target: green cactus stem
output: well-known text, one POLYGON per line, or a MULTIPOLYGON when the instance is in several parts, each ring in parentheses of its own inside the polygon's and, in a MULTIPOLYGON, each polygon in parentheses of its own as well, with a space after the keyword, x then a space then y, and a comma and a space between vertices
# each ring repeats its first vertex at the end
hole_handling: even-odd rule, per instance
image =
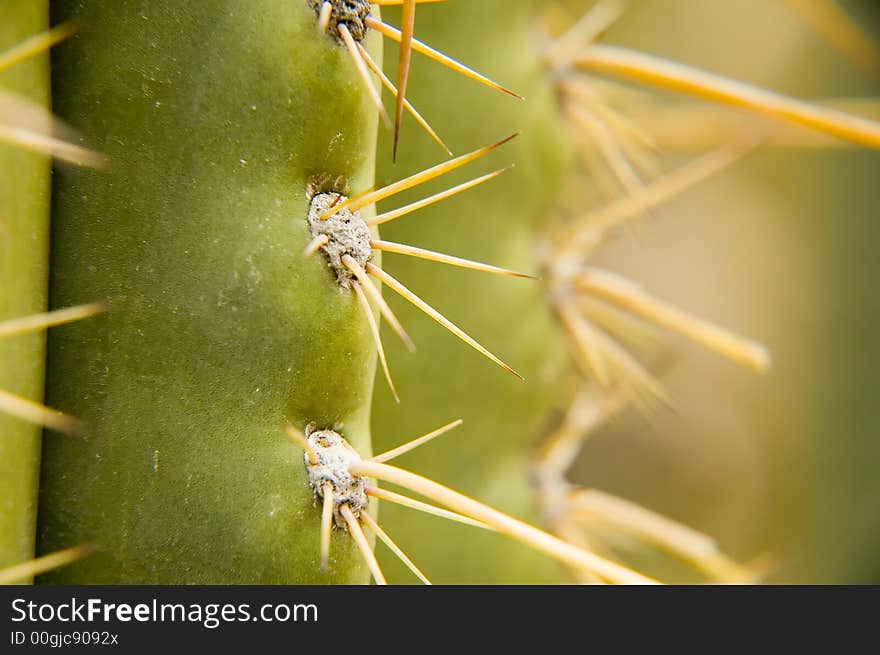
MULTIPOLYGON (((324 257, 302 257, 312 237, 307 220, 310 192, 360 190, 373 185, 377 115, 346 52, 336 40, 316 29, 316 14, 306 2, 169 1, 158 3, 59 0, 53 4, 54 20, 81 19, 82 32, 57 49, 53 72, 56 111, 113 161, 108 171, 63 170, 55 180, 51 301, 57 307, 95 299, 108 303, 108 313, 50 338, 47 389, 48 402, 83 419, 89 427, 82 439, 46 439, 40 508, 40 552, 93 542, 100 552, 47 578, 68 583, 365 583, 369 575, 348 535, 338 530, 328 570, 320 571, 318 547, 320 518, 298 448, 293 447, 279 428, 285 418, 299 428, 344 426, 346 436, 360 452, 370 452, 368 419, 377 352, 356 296, 340 285, 324 257)), ((378 37, 370 34, 363 44, 378 58, 378 37)))
MULTIPOLYGON (((47 300, 50 162, 48 157, 24 151, 14 146, 0 143, 0 321, 45 311, 47 300)), ((40 459, 40 428, 0 412, 0 569, 33 558, 40 459)), ((45 342, 43 333, 29 333, 0 341, 0 389, 37 401, 42 400, 45 342)), ((35 0, 8 0, 0 5, 0 53, 48 27, 48 3, 35 0)), ((48 55, 37 55, 0 72, 0 90, 15 93, 46 108, 49 102, 49 80, 48 55)))

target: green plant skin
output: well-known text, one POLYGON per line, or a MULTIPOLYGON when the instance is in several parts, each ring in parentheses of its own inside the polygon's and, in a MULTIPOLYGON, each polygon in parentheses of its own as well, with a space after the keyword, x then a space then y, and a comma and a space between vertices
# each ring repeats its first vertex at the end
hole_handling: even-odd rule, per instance
MULTIPOLYGON (((50 164, 47 157, 25 152, 12 146, 0 144, 0 320, 37 313, 45 310, 47 301, 50 164)), ((40 459, 40 428, 0 413, 0 568, 33 558, 40 459)), ((45 350, 45 338, 41 332, 0 341, 0 388, 37 401, 42 399, 45 350)), ((48 21, 48 3, 35 0, 8 0, 0 4, 0 52, 47 27, 48 21)), ((17 93, 38 104, 48 107, 49 97, 48 55, 41 55, 20 63, 0 74, 0 89, 17 93)))
MULTIPOLYGON (((567 364, 561 339, 544 302, 540 282, 497 277, 392 255, 386 257, 386 269, 520 372, 527 380, 519 381, 486 360, 419 313, 391 300, 419 349, 414 356, 390 344, 390 363, 402 401, 397 409, 380 381, 374 413, 374 443, 379 450, 461 416, 465 424, 439 441, 400 458, 399 465, 430 476, 519 517, 541 524, 528 478, 529 447, 548 426, 567 364)), ((469 166, 457 180, 513 163, 517 166, 496 181, 384 226, 382 237, 536 274, 536 240, 570 158, 551 87, 539 65, 535 32, 537 3, 483 0, 419 6, 416 28, 417 37, 527 97, 525 102, 488 90, 414 54, 408 97, 458 154, 518 130, 522 135, 492 155, 492 161, 469 166)), ((433 581, 447 583, 548 583, 563 580, 563 572, 555 562, 503 537, 384 504, 382 513, 387 528, 433 581)), ((391 180, 440 160, 436 147, 410 122, 405 124, 397 167, 390 164, 390 138, 380 145, 379 178, 391 180)), ((395 582, 414 580, 388 556, 381 562, 395 582)), ((406 199, 391 202, 389 208, 454 183, 446 177, 431 189, 419 188, 406 199)), ((396 23, 399 14, 388 12, 389 22, 396 23)))
MULTIPOLYGON (((170 0, 159 3, 92 0, 53 2, 53 19, 82 18, 81 34, 57 49, 53 69, 56 112, 88 136, 88 144, 112 158, 108 171, 62 170, 54 185, 51 301, 55 307, 96 300, 109 302, 109 312, 50 338, 47 391, 49 402, 87 421, 91 428, 82 439, 47 437, 40 504, 40 551, 44 553, 85 542, 96 543, 101 552, 46 577, 62 583, 364 583, 369 576, 348 534, 336 531, 329 570, 318 567, 319 513, 306 480, 302 451, 279 430, 284 417, 301 429, 311 421, 324 428, 343 422, 345 436, 363 455, 370 452, 368 420, 376 352, 355 295, 340 290, 323 257, 302 258, 308 235, 306 184, 314 174, 346 175, 355 190, 372 185, 377 116, 343 48, 316 30, 314 13, 301 1, 170 0)), ((375 34, 367 45, 378 50, 375 34)))

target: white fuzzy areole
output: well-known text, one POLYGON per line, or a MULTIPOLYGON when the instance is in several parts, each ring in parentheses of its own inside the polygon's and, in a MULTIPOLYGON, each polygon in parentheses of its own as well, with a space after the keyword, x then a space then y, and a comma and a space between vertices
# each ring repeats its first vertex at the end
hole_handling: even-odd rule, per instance
POLYGON ((334 272, 341 287, 349 289, 354 275, 342 262, 343 255, 349 255, 363 268, 372 258, 372 249, 370 243, 372 235, 369 227, 361 217, 360 212, 343 209, 325 220, 319 219, 328 209, 346 200, 346 196, 330 192, 313 195, 309 209, 308 219, 312 237, 327 235, 330 241, 321 248, 334 272))
POLYGON ((355 516, 367 508, 368 500, 366 493, 367 478, 354 476, 349 472, 351 462, 360 461, 360 456, 340 434, 331 430, 317 430, 310 426, 306 430, 306 437, 313 449, 316 460, 315 464, 310 464, 308 452, 304 455, 304 459, 310 484, 318 497, 324 498, 324 486, 328 481, 333 487, 333 510, 334 520, 337 526, 347 529, 347 524, 339 509, 342 505, 347 505, 355 516))
POLYGON ((367 29, 364 22, 371 10, 371 4, 369 0, 307 0, 308 4, 314 9, 316 15, 320 15, 321 8, 327 1, 332 7, 328 29, 328 33, 338 40, 341 39, 338 28, 339 24, 345 24, 356 41, 361 41, 366 35, 367 29))

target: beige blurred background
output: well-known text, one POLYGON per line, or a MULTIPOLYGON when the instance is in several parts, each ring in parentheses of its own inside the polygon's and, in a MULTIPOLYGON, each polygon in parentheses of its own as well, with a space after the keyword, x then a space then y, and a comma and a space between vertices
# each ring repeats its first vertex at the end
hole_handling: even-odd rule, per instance
MULTIPOLYGON (((880 288, 880 152, 847 147, 765 148, 645 219, 600 253, 596 262, 632 277, 660 297, 765 343, 773 353, 773 369, 759 378, 682 341, 680 359, 666 381, 677 409, 648 419, 628 411, 589 440, 570 478, 635 500, 715 535, 726 550, 745 562, 756 559, 768 567, 768 581, 806 583, 880 583, 880 288)), ((880 79, 856 67, 813 30, 785 0, 633 0, 626 15, 603 40, 666 57, 806 99, 880 96, 880 79)), ((839 2, 875 42, 880 44, 880 2, 839 2)), ((591 2, 568 2, 573 16, 591 2)))

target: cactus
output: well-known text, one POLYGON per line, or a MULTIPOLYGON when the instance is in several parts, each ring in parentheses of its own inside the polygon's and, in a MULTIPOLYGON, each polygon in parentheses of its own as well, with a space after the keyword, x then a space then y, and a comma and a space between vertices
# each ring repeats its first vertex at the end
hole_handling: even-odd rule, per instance
POLYGON ((65 171, 56 179, 53 227, 53 303, 74 304, 77 298, 102 298, 110 310, 87 325, 75 326, 49 343, 48 401, 75 413, 90 426, 87 440, 46 439, 39 539, 43 553, 86 541, 100 544, 101 552, 58 573, 62 581, 219 582, 364 582, 365 571, 347 540, 340 540, 332 566, 324 574, 317 563, 317 532, 307 527, 314 501, 301 464, 278 429, 285 418, 297 424, 345 425, 347 437, 360 449, 369 451, 369 410, 376 351, 356 300, 341 292, 323 262, 300 257, 310 238, 307 223, 310 184, 323 192, 371 186, 377 120, 345 55, 316 31, 314 14, 305 4, 221 2, 165 3, 144 10, 140 3, 60 3, 56 20, 80 19, 85 26, 80 35, 59 47, 55 70, 55 111, 91 136, 113 162, 110 171, 65 171))
MULTIPOLYGON (((4 459, 24 482, 2 494, 17 536, 0 553, 0 582, 48 570, 47 581, 97 583, 358 583, 403 578, 404 572, 372 551, 375 536, 422 582, 549 582, 572 576, 578 581, 652 582, 621 564, 584 517, 683 558, 710 580, 750 580, 755 574, 725 557, 710 538, 600 490, 573 489, 564 477, 585 436, 624 406, 650 411, 669 400, 653 369, 622 344, 653 344, 655 326, 678 333, 758 371, 770 363, 764 348, 687 314, 587 260, 620 227, 738 160, 764 138, 755 129, 671 172, 648 152, 640 123, 616 110, 590 72, 613 74, 737 106, 863 145, 877 146, 878 127, 869 122, 616 47, 585 44, 606 30, 622 3, 605 1, 553 42, 540 43, 534 28, 547 3, 492 0, 421 8, 414 0, 375 2, 168 2, 145 9, 141 3, 56 0, 51 23, 82 28, 54 51, 52 61, 53 129, 70 122, 83 138, 66 129, 36 134, 40 155, 0 150, 3 161, 44 190, 15 185, 0 200, 28 216, 9 225, 43 226, 32 246, 32 279, 15 263, 9 316, 36 330, 70 322, 49 335, 44 407, 39 405, 43 360, 41 335, 9 359, 21 388, 0 379, 0 387, 31 399, 30 422, 52 428, 44 437, 39 508, 39 561, 13 570, 2 567, 31 558, 38 434, 18 417, 6 419, 19 460, 4 459), (569 199, 582 166, 619 187, 609 205, 590 211, 569 199), (80 164, 101 164, 105 167, 62 166, 52 181, 52 262, 46 262, 48 154, 80 164), (415 519, 402 504, 470 524, 467 533, 415 519), (382 344, 381 319, 418 352, 382 344), (451 45, 450 54, 499 80, 503 86, 425 45, 422 40, 451 45), (496 274, 451 273, 400 254, 496 274), (382 73, 382 36, 398 64, 397 76, 382 73), (464 166, 489 168, 435 190, 434 179, 465 174, 464 166), (462 424, 445 446, 410 451, 462 424), (399 448, 400 437, 446 422, 444 426, 399 448), (51 263, 51 303, 58 313, 44 314, 47 264, 51 263), (425 54, 471 79, 454 80, 449 71, 417 59, 425 54), (500 532, 530 548, 505 545, 477 526, 500 532), (380 500, 383 522, 413 556, 405 555, 376 519, 380 500), (386 482, 428 499, 428 504, 383 488, 386 482), (402 5, 386 24, 377 13, 383 5, 402 5), (378 363, 390 389, 372 390, 378 363), (378 136, 380 178, 397 182, 373 185, 378 136), (393 114, 382 105, 381 85, 393 94, 393 114), (413 470, 386 463, 404 455, 413 470), (477 147, 515 131, 516 138, 477 147), (377 135, 380 118, 391 130, 377 135)), ((32 58, 8 85, 47 106, 46 59, 32 58)), ((45 6, 30 13, 15 2, 16 29, 6 46, 48 26, 45 6)), ((73 29, 59 28, 42 42, 43 50, 73 29)))
MULTIPOLYGON (((47 306, 49 192, 49 159, 42 155, 23 151, 9 143, 0 143, 0 254, 0 283, 5 290, 0 301, 0 320, 42 312, 47 306)), ((40 427, 0 412, 0 569, 32 557, 36 522, 36 509, 40 451, 40 427)), ((3 338, 0 342, 0 389, 31 400, 39 400, 42 396, 44 360, 44 344, 42 333, 3 338)), ((8 126, 9 93, 16 92, 44 108, 49 103, 48 60, 43 55, 0 69, 1 106, 0 125, 8 126)), ((0 10, 0 52, 5 52, 26 38, 45 29, 48 24, 48 9, 45 3, 18 1, 4 3, 0 10)))
MULTIPOLYGON (((646 332, 619 311, 680 334, 758 373, 767 369, 770 357, 763 347, 672 307, 618 276, 583 265, 615 229, 735 163, 765 137, 758 121, 753 130, 741 123, 715 137, 714 146, 730 138, 730 143, 650 183, 639 177, 661 175, 642 144, 641 125, 607 105, 600 82, 572 71, 600 69, 730 104, 868 146, 876 146, 877 125, 872 122, 627 51, 599 45, 584 47, 620 15, 623 3, 601 2, 569 30, 542 48, 530 39, 536 19, 535 6, 484 2, 447 8, 430 26, 438 39, 452 32, 461 35, 465 56, 494 72, 530 99, 531 110, 493 105, 487 108, 496 121, 511 114, 543 137, 544 148, 532 143, 518 158, 519 180, 486 188, 479 197, 462 198, 449 214, 468 217, 468 229, 437 230, 438 220, 402 224, 392 236, 430 239, 448 249, 499 250, 513 267, 541 271, 544 297, 556 320, 548 320, 543 305, 521 288, 522 303, 512 299, 513 289, 469 283, 466 290, 451 287, 425 269, 418 281, 472 322, 495 325, 496 334, 510 334, 508 349, 531 347, 529 380, 542 374, 540 391, 533 384, 518 398, 516 389, 481 379, 482 369, 462 362, 436 342, 431 344, 430 369, 402 358, 393 368, 405 367, 403 387, 417 394, 401 407, 405 421, 437 413, 447 404, 463 409, 467 434, 446 457, 423 452, 417 466, 439 479, 455 479, 483 498, 495 492, 492 500, 520 514, 539 507, 552 531, 576 543, 605 552, 600 530, 583 532, 584 519, 683 559, 709 580, 752 581, 756 575, 727 558, 712 539, 649 511, 596 490, 574 490, 564 477, 585 438, 625 406, 635 405, 650 413, 653 404, 670 402, 658 380, 612 338, 644 343, 646 332), (564 124, 570 141, 590 160, 600 152, 626 196, 590 212, 576 200, 586 195, 570 184, 561 191, 563 178, 577 174, 561 142, 551 137, 564 124), (436 379, 456 379, 467 368, 476 388, 493 390, 475 395, 467 385, 438 388, 436 379), (552 201, 556 212, 575 215, 568 224, 549 220, 546 204, 552 201), (566 349, 580 376, 568 374, 555 353, 566 349), (551 79, 558 94, 559 106, 543 102, 551 79), (502 28, 493 36, 480 29, 490 18, 502 28), (473 239, 475 216, 486 239, 473 239), (492 223, 494 208, 500 208, 499 226, 492 223)), ((516 549, 499 550, 489 538, 412 521, 401 508, 388 519, 412 552, 452 582, 552 581, 559 573, 516 549), (470 557, 463 561, 446 543, 466 541, 470 557)), ((449 115, 449 124, 439 124, 442 136, 480 128, 467 118, 474 108, 466 103, 438 108, 430 113, 449 115)), ((379 395, 377 440, 401 422, 379 395)), ((439 85, 430 73, 420 73, 412 81, 413 94, 439 85)), ((643 110, 639 118, 648 123, 652 114, 643 110)), ((418 276, 414 265, 407 267, 407 276, 418 276)), ((410 153, 423 160, 430 152, 410 153)))

